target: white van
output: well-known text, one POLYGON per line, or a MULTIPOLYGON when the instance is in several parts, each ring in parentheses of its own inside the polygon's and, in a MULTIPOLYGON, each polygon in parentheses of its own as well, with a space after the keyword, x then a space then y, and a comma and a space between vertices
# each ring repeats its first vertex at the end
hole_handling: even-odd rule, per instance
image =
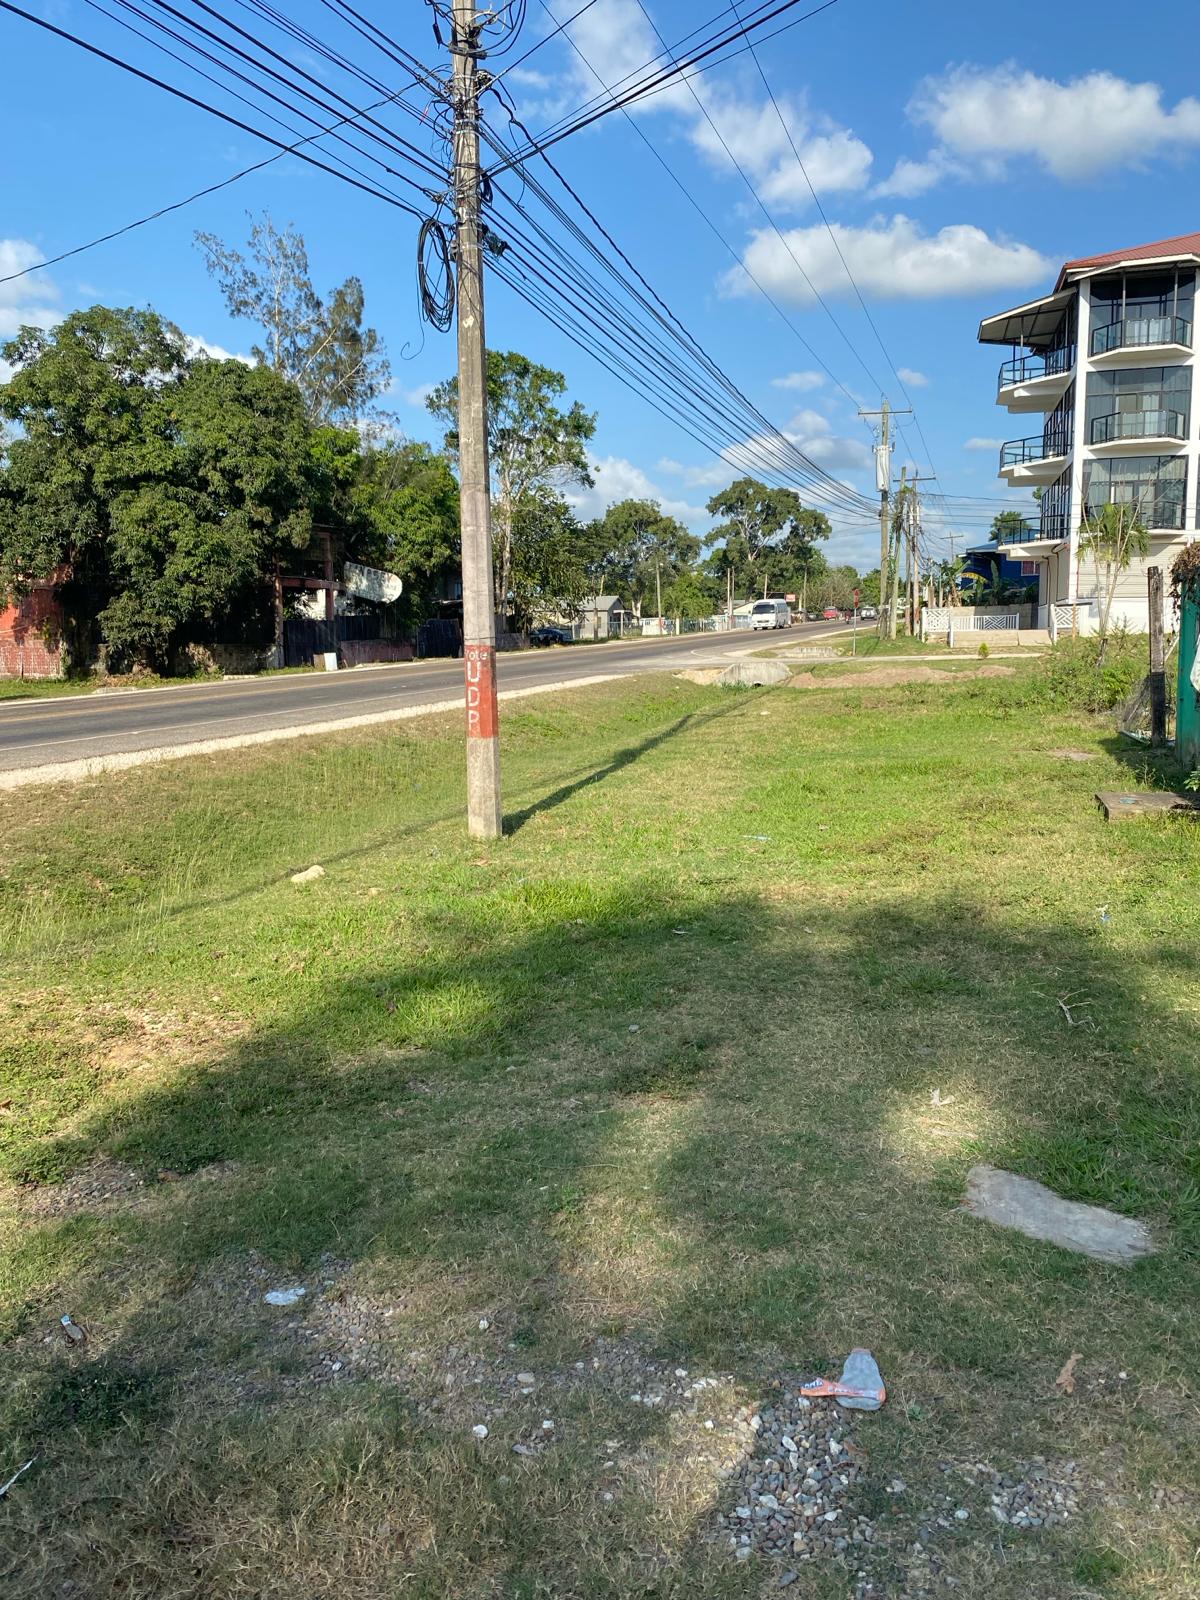
POLYGON ((787 602, 781 599, 764 599, 754 603, 749 622, 753 630, 784 628, 790 627, 792 622, 791 610, 787 602))

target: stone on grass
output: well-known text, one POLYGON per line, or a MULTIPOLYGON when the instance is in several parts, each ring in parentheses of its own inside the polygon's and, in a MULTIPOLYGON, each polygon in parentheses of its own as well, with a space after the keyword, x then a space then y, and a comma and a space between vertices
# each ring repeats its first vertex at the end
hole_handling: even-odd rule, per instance
POLYGON ((319 879, 325 876, 325 869, 320 865, 315 865, 291 875, 290 881, 294 884, 305 884, 319 879))
POLYGON ((716 681, 721 686, 754 687, 775 685, 789 681, 792 670, 782 662, 769 660, 740 660, 733 663, 722 671, 716 681))
POLYGON ((1098 1207, 1066 1200, 1039 1183, 984 1164, 969 1171, 964 1208, 973 1216, 1110 1264, 1130 1264, 1157 1249, 1144 1223, 1098 1207))

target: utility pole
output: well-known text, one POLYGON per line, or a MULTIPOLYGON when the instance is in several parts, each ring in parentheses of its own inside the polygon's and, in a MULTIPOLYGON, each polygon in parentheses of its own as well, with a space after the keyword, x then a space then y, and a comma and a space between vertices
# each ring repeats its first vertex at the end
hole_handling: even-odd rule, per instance
POLYGON ((474 838, 499 838, 502 833, 496 670, 496 624, 493 594, 491 519, 487 433, 486 350, 480 217, 479 94, 479 25, 474 0, 454 0, 452 41, 454 101, 454 180, 456 223, 458 399, 465 693, 467 750, 468 832, 474 838))
MULTIPOLYGON (((899 599, 900 546, 903 535, 909 491, 906 481, 906 468, 902 467, 900 486, 898 494, 898 524, 894 533, 894 548, 889 550, 890 598, 887 608, 886 624, 887 638, 895 640, 897 633, 896 621, 899 599)), ((892 531, 889 526, 889 544, 893 544, 892 531)))
POLYGON ((911 415, 911 411, 895 412, 885 396, 878 411, 859 411, 861 417, 877 417, 881 418, 880 439, 875 448, 877 487, 880 493, 880 604, 877 631, 881 638, 887 630, 890 637, 895 637, 894 621, 889 620, 887 604, 891 526, 890 503, 891 463, 892 444, 890 430, 891 418, 897 415, 911 415))

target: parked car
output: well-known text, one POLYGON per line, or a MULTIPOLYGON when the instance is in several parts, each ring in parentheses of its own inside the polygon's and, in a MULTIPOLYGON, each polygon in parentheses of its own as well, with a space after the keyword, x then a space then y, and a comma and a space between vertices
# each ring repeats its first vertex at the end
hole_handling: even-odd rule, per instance
POLYGON ((865 621, 872 621, 877 620, 878 616, 877 609, 872 606, 863 606, 859 612, 859 619, 865 621))
POLYGON ((570 633, 565 629, 552 625, 543 625, 531 630, 529 634, 530 643, 536 646, 547 646, 557 644, 564 644, 572 642, 570 633))
POLYGON ((838 621, 842 620, 842 614, 836 607, 828 606, 823 609, 821 616, 822 620, 831 621, 838 621))
POLYGON ((755 602, 750 615, 750 626, 754 630, 786 628, 791 626, 792 620, 791 610, 787 602, 781 599, 765 599, 755 602))

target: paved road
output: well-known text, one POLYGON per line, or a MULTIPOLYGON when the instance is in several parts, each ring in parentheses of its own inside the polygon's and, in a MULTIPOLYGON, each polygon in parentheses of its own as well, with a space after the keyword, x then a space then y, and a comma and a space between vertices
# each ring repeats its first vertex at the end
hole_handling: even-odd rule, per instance
MULTIPOLYGON (((153 750, 283 728, 295 728, 456 698, 462 693, 462 662, 432 661, 326 674, 305 674, 165 689, 106 693, 46 700, 0 701, 0 773, 127 752, 153 750)), ((500 691, 575 680, 599 674, 631 674, 721 662, 748 650, 829 632, 829 624, 798 625, 787 633, 684 636, 681 640, 635 640, 628 643, 505 654, 499 657, 500 691)))

